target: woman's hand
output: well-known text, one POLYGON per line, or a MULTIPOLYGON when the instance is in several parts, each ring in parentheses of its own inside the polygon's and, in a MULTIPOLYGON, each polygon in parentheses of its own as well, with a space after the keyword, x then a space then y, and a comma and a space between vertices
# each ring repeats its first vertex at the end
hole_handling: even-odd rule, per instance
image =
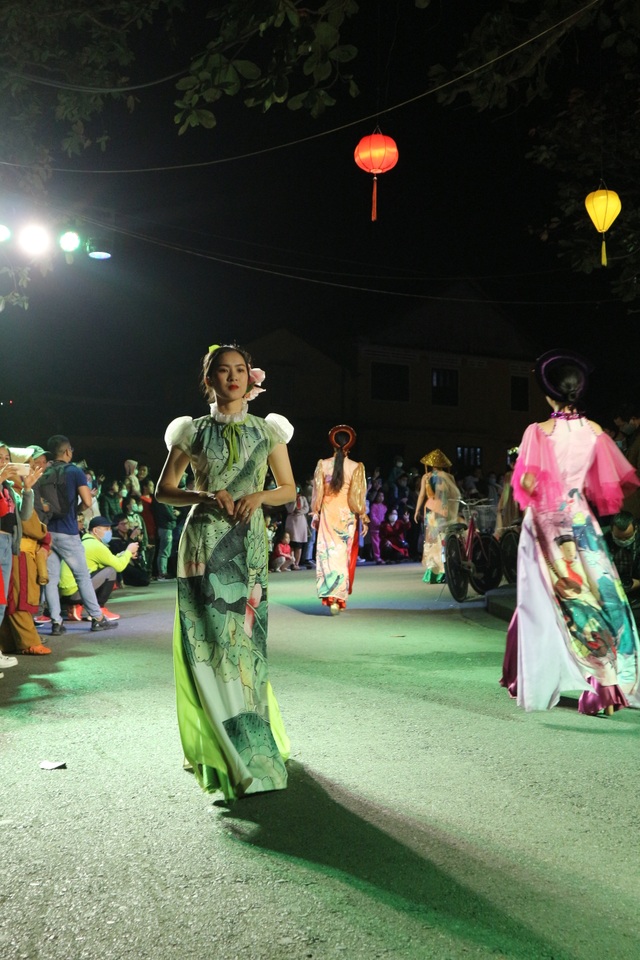
POLYGON ((223 489, 216 491, 198 491, 198 502, 210 505, 216 505, 226 511, 229 516, 232 516, 234 511, 234 502, 227 490, 223 489))
POLYGON ((530 473, 524 473, 521 479, 520 483, 525 492, 529 494, 533 493, 535 486, 535 476, 530 473))
POLYGON ((24 489, 30 490, 41 476, 44 471, 44 466, 31 466, 30 472, 23 480, 24 489))
POLYGON ((234 519, 240 522, 249 523, 253 514, 258 507, 260 507, 263 501, 263 492, 258 492, 241 497, 235 504, 235 508, 233 514, 234 519))

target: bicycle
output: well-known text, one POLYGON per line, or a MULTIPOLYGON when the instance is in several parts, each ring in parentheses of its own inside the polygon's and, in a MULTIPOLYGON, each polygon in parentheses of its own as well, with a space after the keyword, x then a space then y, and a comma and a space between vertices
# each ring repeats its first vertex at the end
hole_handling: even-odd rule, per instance
POLYGON ((517 559, 520 530, 522 521, 518 520, 504 529, 500 536, 499 541, 503 572, 507 583, 512 584, 517 582, 517 559))
POLYGON ((460 500, 461 512, 465 519, 451 524, 445 537, 444 550, 445 579, 450 592, 454 599, 461 604, 467 598, 469 583, 480 596, 498 586, 502 578, 502 562, 499 542, 494 538, 492 531, 495 526, 496 511, 494 506, 486 501, 481 501, 465 503, 460 500))

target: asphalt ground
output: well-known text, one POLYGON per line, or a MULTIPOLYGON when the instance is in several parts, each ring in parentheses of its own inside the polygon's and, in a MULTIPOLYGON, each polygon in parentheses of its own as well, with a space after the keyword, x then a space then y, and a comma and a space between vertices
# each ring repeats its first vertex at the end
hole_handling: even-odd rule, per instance
POLYGON ((118 629, 101 635, 73 623, 48 657, 25 657, 0 680, 0 957, 4 960, 211 960, 322 960, 518 958, 524 960, 636 960, 640 957, 639 756, 640 712, 625 709, 611 718, 580 716, 570 694, 551 712, 525 715, 498 685, 506 625, 475 600, 458 608, 442 587, 423 584, 420 566, 360 567, 348 611, 333 619, 317 600, 312 571, 271 577, 269 670, 292 741, 289 789, 240 801, 230 807, 202 792, 183 766, 174 708, 171 644, 175 583, 116 593, 110 606, 122 615, 118 629), (66 763, 63 769, 41 770, 44 760, 66 763))

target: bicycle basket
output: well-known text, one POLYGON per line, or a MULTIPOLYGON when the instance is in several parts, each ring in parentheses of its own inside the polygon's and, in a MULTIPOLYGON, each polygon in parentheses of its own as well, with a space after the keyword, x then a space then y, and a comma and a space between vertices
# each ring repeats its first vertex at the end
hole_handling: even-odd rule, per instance
POLYGON ((473 512, 476 519, 476 526, 481 533, 487 533, 492 534, 495 530, 497 515, 497 509, 495 505, 487 502, 480 502, 472 505, 473 512))

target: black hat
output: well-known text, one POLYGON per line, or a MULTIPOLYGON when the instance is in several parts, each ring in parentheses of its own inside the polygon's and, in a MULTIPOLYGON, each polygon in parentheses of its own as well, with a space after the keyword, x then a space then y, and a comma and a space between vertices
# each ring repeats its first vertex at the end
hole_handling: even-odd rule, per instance
POLYGON ((89 531, 93 530, 96 527, 102 527, 111 528, 111 520, 103 516, 97 516, 92 518, 89 524, 89 531))
POLYGON ((557 366, 574 366, 582 373, 583 382, 577 391, 575 400, 583 393, 587 383, 589 374, 594 370, 593 365, 583 357, 569 350, 555 349, 546 352, 536 360, 535 373, 538 384, 546 395, 557 401, 567 400, 548 377, 557 366))

